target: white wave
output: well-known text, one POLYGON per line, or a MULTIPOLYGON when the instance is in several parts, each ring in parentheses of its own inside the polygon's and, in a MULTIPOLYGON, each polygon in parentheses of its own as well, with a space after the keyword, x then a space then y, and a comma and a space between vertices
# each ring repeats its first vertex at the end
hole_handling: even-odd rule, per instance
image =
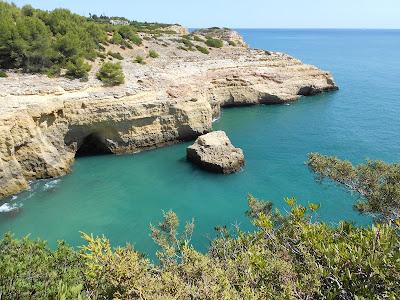
POLYGON ((22 206, 17 204, 4 203, 4 204, 0 206, 0 213, 6 213, 11 212, 15 210, 17 210, 22 206))
POLYGON ((221 117, 220 114, 219 116, 213 119, 212 121, 213 123, 219 121, 221 117))
POLYGON ((60 179, 57 179, 50 181, 45 184, 44 186, 44 190, 47 190, 55 188, 57 185, 61 180, 60 179))

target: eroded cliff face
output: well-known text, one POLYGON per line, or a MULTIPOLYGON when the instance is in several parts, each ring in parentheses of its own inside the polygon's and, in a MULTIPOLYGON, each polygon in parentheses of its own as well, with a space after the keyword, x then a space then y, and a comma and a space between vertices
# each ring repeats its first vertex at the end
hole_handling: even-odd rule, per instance
POLYGON ((284 54, 231 46, 226 46, 221 49, 212 49, 210 55, 178 49, 175 35, 165 35, 158 39, 145 41, 144 45, 136 49, 121 51, 125 59, 122 63, 127 84, 113 88, 102 87, 100 82, 95 79, 96 66, 94 66, 89 82, 69 81, 63 78, 55 79, 35 75, 9 74, 8 78, 0 79, 0 198, 17 193, 27 188, 30 180, 62 176, 68 173, 76 156, 104 153, 132 153, 194 138, 211 130, 213 119, 219 115, 221 107, 240 105, 281 103, 298 99, 302 95, 307 96, 337 88, 330 74, 284 54), (133 64, 131 58, 147 49, 155 49, 161 54, 159 59, 148 60, 146 65, 133 64))
POLYGON ((12 114, 0 121, 0 196, 4 197, 18 192, 28 187, 28 180, 61 176, 68 173, 76 155, 91 155, 107 153, 134 153, 145 149, 157 147, 182 140, 192 139, 203 133, 211 131, 211 106, 204 100, 172 101, 164 100, 154 101, 150 93, 141 99, 134 96, 117 99, 87 100, 57 103, 57 101, 37 109, 12 114))

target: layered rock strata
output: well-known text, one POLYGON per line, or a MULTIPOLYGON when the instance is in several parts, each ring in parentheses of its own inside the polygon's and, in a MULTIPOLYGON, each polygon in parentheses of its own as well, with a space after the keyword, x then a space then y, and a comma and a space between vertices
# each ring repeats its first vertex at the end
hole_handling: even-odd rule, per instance
POLYGON ((330 74, 313 66, 305 64, 285 54, 251 49, 244 47, 225 46, 220 49, 211 49, 209 55, 194 51, 187 51, 180 49, 179 35, 166 34, 153 39, 145 39, 142 46, 131 49, 110 49, 120 52, 124 57, 122 65, 126 78, 125 85, 112 88, 104 87, 94 76, 101 62, 94 63, 88 82, 72 81, 62 78, 51 79, 44 76, 8 72, 8 78, 0 78, 0 198, 17 193, 27 188, 30 180, 61 176, 68 173, 76 156, 104 153, 132 153, 184 140, 194 139, 200 135, 211 131, 212 122, 219 114, 221 107, 255 104, 270 104, 294 101, 300 97, 337 89, 330 74), (147 58, 145 65, 132 63, 136 55, 146 56, 150 48, 156 50, 161 56, 156 59, 147 58))
POLYGON ((187 158, 191 161, 207 171, 218 173, 228 174, 237 172, 243 168, 245 161, 243 151, 240 149, 234 147, 224 131, 216 131, 201 136, 196 139, 195 143, 187 148, 187 158))

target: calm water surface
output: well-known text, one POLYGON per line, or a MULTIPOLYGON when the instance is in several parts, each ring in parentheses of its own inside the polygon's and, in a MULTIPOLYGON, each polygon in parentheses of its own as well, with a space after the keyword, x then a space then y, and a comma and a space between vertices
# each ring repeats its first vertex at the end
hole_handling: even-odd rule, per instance
POLYGON ((293 195, 302 203, 313 201, 321 204, 320 219, 333 223, 346 219, 362 224, 368 224, 370 219, 358 215, 351 207, 356 197, 331 184, 319 185, 304 165, 308 153, 315 151, 345 158, 357 163, 367 159, 381 159, 391 162, 400 161, 400 31, 338 30, 240 30, 247 42, 253 47, 285 52, 295 56, 307 63, 314 64, 333 73, 341 91, 303 99, 295 104, 224 109, 221 119, 214 124, 214 128, 225 130, 235 145, 243 149, 247 159, 245 168, 242 172, 227 177, 205 173, 185 161, 186 143, 135 155, 90 157, 77 159, 71 174, 59 179, 34 183, 30 190, 0 204, 0 211, 4 211, 13 206, 20 206, 19 210, 7 213, 0 212, 0 234, 11 230, 18 236, 28 235, 47 239, 52 246, 59 239, 64 239, 73 245, 82 244, 78 231, 107 235, 114 245, 122 245, 128 242, 133 243, 137 249, 151 255, 155 248, 149 235, 148 224, 159 222, 163 210, 175 210, 183 221, 195 219, 196 227, 193 242, 201 250, 205 249, 216 225, 231 225, 237 223, 248 229, 250 225, 244 216, 246 208, 246 194, 251 193, 258 197, 273 201, 277 207, 285 209, 282 198, 293 195))

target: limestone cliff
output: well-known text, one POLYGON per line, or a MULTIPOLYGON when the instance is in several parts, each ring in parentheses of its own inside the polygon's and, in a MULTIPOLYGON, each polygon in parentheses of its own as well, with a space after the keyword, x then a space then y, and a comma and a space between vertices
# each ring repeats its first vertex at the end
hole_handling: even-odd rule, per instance
POLYGON ((187 51, 180 46, 179 35, 165 34, 158 37, 145 39, 142 46, 131 49, 117 49, 125 58, 122 64, 126 78, 126 84, 113 88, 103 87, 95 77, 98 63, 94 65, 88 82, 71 81, 64 78, 51 79, 44 76, 9 73, 9 78, 0 78, 0 198, 14 194, 27 188, 29 180, 61 176, 69 172, 75 156, 102 153, 132 153, 184 140, 192 139, 211 130, 212 120, 219 115, 221 107, 239 105, 281 103, 298 99, 302 95, 307 96, 337 88, 330 74, 284 54, 227 45, 220 49, 210 49, 209 55, 194 51, 187 51), (149 49, 155 49, 161 56, 156 59, 146 58, 147 65, 136 64, 131 61, 137 55, 146 55, 149 49))

